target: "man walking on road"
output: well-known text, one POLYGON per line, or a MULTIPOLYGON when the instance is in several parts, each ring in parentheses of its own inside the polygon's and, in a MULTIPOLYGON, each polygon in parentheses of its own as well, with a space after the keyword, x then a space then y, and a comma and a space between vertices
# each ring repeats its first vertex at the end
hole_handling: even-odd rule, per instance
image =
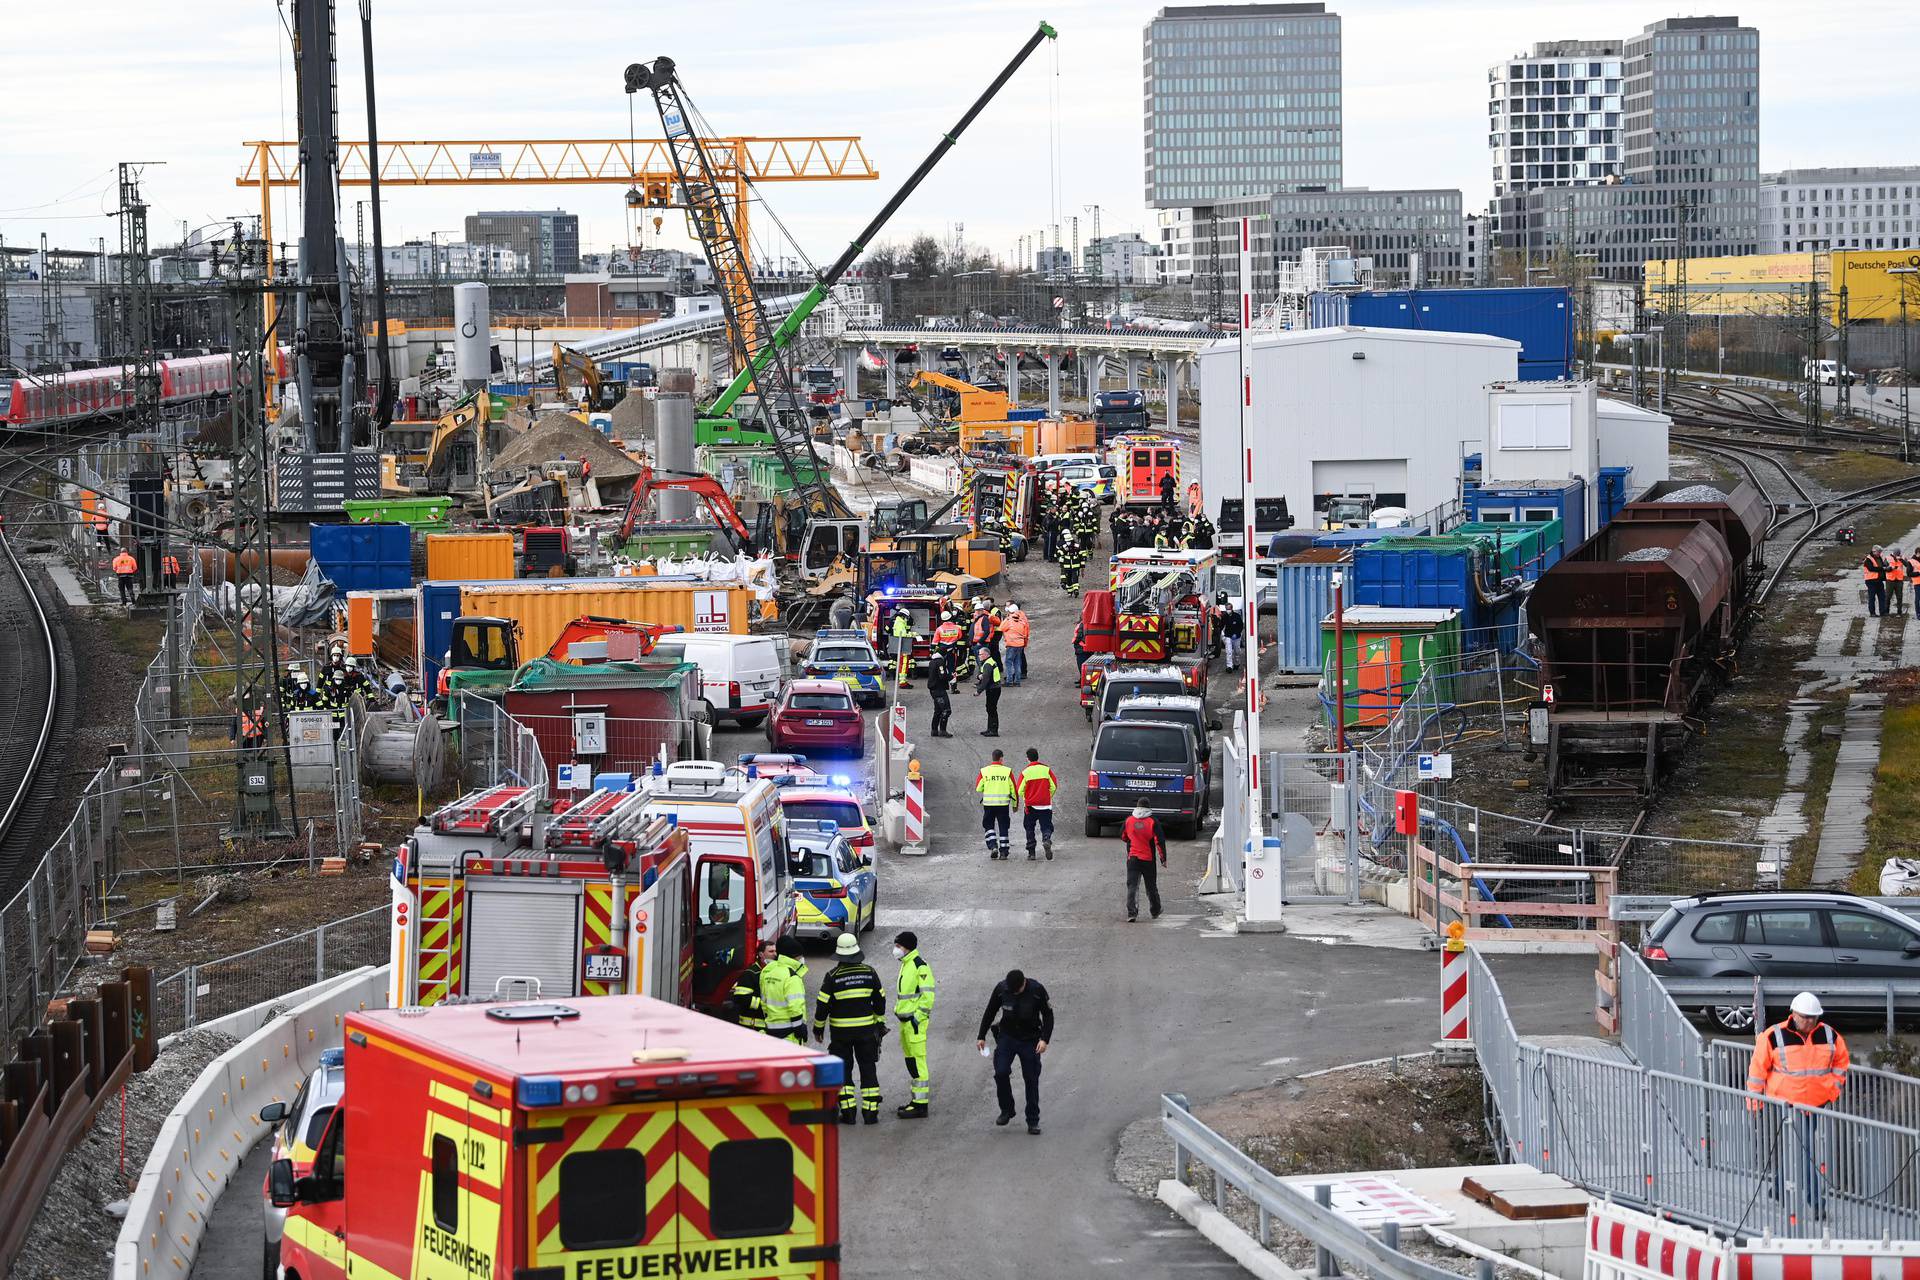
POLYGON ((986 727, 980 736, 999 737, 998 712, 999 699, 1004 682, 1004 674, 1000 664, 990 648, 983 645, 976 652, 975 694, 986 698, 986 727))
POLYGON ((1156 820, 1145 803, 1140 803, 1122 826, 1126 850, 1127 884, 1127 921, 1134 922, 1138 917, 1137 894, 1139 886, 1144 882, 1152 918, 1158 918, 1162 913, 1162 903, 1157 887, 1157 873, 1154 860, 1157 853, 1159 865, 1164 866, 1167 860, 1165 840, 1156 820))
POLYGON ((912 931, 901 931, 893 941, 893 955, 900 965, 894 1015, 901 1025, 902 1049, 910 1080, 910 1102, 895 1109, 900 1118, 924 1118, 929 1115, 930 1092, 927 1047, 928 1030, 936 996, 936 984, 931 966, 917 951, 917 937, 912 931))
POLYGON ((819 990, 813 1020, 814 1039, 827 1041, 829 1051, 842 1059, 846 1074, 840 1095, 839 1118, 842 1124, 855 1124, 856 1098, 862 1121, 869 1125, 878 1123, 881 1092, 878 1082, 878 1052, 885 1027, 886 1001, 878 973, 864 961, 856 936, 842 932, 835 946, 839 962, 826 975, 819 990), (857 1064, 860 1086, 856 1091, 853 1079, 857 1064))
POLYGON ((927 685, 932 703, 932 715, 930 727, 930 737, 953 737, 948 728, 951 711, 950 689, 953 681, 950 661, 947 650, 935 647, 930 657, 927 674, 927 685))
MULTIPOLYGON (((1768 1028, 1757 1037, 1749 1068, 1748 1089, 1756 1094, 1799 1105, 1795 1109, 1781 1111, 1781 1129, 1774 1146, 1774 1198, 1781 1198, 1789 1126, 1803 1156, 1794 1164, 1800 1181, 1800 1198, 1814 1217, 1823 1214, 1822 1186, 1828 1171, 1819 1154, 1819 1117, 1816 1110, 1830 1106, 1844 1090, 1850 1057, 1844 1040, 1823 1018, 1823 1006, 1812 992, 1802 992, 1792 999, 1789 1018, 1768 1028)), ((1752 1102, 1749 1109, 1758 1110, 1760 1103, 1752 1102)))
POLYGON ((1006 1126, 1016 1115, 1010 1080, 1012 1065, 1017 1057, 1022 1069, 1026 1120, 1029 1134, 1040 1135, 1039 1090, 1042 1058, 1054 1034, 1054 1015, 1046 989, 1038 982, 1027 978, 1021 970, 1013 969, 995 988, 978 1027, 977 1048, 984 1053, 990 1029, 996 1042, 992 1057, 999 1110, 996 1124, 1006 1126))
MULTIPOLYGON (((789 934, 781 937, 773 947, 773 958, 763 961, 760 976, 760 1003, 766 1034, 805 1046, 807 1036, 806 1013, 806 966, 801 956, 798 939, 789 934)), ((763 946, 762 957, 769 950, 763 946)))
POLYGON ((1005 647, 1005 665, 1008 685, 1017 687, 1024 681, 1027 670, 1027 648, 1030 635, 1030 622, 1017 605, 1010 604, 1007 608, 1005 621, 1002 628, 1002 635, 1005 647))
POLYGON ((1054 860, 1052 803, 1058 788, 1058 779, 1049 766, 1040 761, 1038 749, 1030 747, 1026 752, 1027 765, 1018 778, 1019 799, 1024 813, 1023 821, 1027 859, 1036 860, 1036 826, 1044 844, 1046 860, 1054 860))
POLYGON ((1004 764, 1004 752, 995 748, 990 763, 980 769, 976 779, 976 791, 981 797, 983 830, 990 859, 1006 859, 1010 853, 1010 815, 1015 793, 1015 783, 1011 769, 1004 764))

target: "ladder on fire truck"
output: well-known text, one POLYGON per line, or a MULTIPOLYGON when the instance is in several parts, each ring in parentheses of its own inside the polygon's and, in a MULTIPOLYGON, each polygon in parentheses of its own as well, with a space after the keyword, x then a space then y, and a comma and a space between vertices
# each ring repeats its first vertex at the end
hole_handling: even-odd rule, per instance
POLYGON ((643 791, 598 789, 554 817, 546 827, 546 843, 548 850, 585 850, 603 855, 623 844, 629 859, 635 852, 659 845, 672 825, 664 815, 649 815, 646 809, 651 796, 643 791))
POLYGON ((429 822, 436 833, 497 837, 523 821, 531 821, 543 794, 540 788, 509 784, 500 784, 451 802, 434 813, 429 822))

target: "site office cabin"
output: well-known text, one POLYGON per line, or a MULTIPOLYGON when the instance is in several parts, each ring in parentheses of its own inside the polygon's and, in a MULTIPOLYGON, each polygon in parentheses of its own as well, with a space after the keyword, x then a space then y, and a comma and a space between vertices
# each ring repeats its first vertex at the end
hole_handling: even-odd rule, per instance
POLYGON ((771 784, 705 761, 672 765, 634 791, 601 789, 554 813, 543 812, 544 789, 502 785, 469 795, 432 814, 399 849, 393 865, 392 1005, 432 1005, 460 995, 536 994, 500 989, 501 980, 536 978, 542 998, 641 993, 678 1003, 717 1008, 727 1002, 734 979, 752 963, 757 946, 794 930, 794 908, 777 791, 771 784))
POLYGON ((836 1099, 843 1072, 840 1061, 643 995, 570 1001, 496 1002, 349 1014, 345 1026, 345 1094, 319 1143, 311 1173, 296 1180, 290 1161, 275 1161, 267 1178, 272 1201, 289 1207, 281 1256, 287 1280, 644 1280, 655 1277, 724 1276, 746 1279, 839 1276, 836 1099))

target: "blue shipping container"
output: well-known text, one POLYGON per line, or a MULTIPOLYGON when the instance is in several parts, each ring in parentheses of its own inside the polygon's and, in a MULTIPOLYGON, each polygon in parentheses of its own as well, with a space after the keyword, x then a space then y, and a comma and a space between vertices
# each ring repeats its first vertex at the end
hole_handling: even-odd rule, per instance
POLYGON ((420 585, 415 624, 424 689, 430 692, 437 689, 438 676, 444 664, 443 659, 450 649, 454 621, 460 617, 462 606, 462 584, 458 582, 425 582, 420 585))
POLYGON ((1463 649, 1512 649, 1520 637, 1517 600, 1494 604, 1479 598, 1482 585, 1491 590, 1494 583, 1477 581, 1476 566, 1481 560, 1469 548, 1438 538, 1433 548, 1363 546, 1354 553, 1348 604, 1397 608, 1459 609, 1463 649))
POLYGON ((1632 467, 1602 467, 1597 482, 1596 496, 1597 502, 1597 524, 1595 532, 1609 523, 1629 499, 1632 467))
POLYGON ((1549 380, 1571 376, 1574 349, 1573 316, 1568 289, 1555 287, 1529 288, 1421 290, 1354 294, 1347 300, 1351 324, 1362 326, 1486 334, 1520 342, 1521 380, 1549 380))
POLYGON ((1010 409, 1007 414, 1007 421, 1039 421, 1047 418, 1047 410, 1039 408, 1031 409, 1010 409))
POLYGON ((1565 529, 1564 546, 1569 550, 1580 545, 1590 536, 1586 518, 1586 482, 1577 480, 1505 481, 1468 490, 1462 496, 1469 520, 1483 522, 1517 522, 1560 519, 1565 529))
POLYGON ((1344 562, 1327 559, 1307 558, 1282 561, 1277 565, 1277 670, 1288 673, 1315 674, 1321 670, 1322 623, 1332 612, 1332 575, 1347 566, 1344 562))
POLYGON ((1386 538, 1425 536, 1430 532, 1426 527, 1409 527, 1387 528, 1349 528, 1317 534, 1312 543, 1317 547, 1340 547, 1350 549, 1386 538))
POLYGON ((394 523, 370 523, 312 526, 309 552, 323 575, 342 591, 404 589, 412 584, 410 526, 394 523))

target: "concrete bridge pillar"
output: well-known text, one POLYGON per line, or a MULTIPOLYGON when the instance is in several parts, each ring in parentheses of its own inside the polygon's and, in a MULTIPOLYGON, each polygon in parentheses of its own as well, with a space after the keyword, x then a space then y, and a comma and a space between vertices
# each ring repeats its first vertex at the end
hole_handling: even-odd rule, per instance
POLYGON ((1129 353, 1126 357, 1126 390, 1140 390, 1141 371, 1145 362, 1143 357, 1129 353))
POLYGON ((859 391, 859 376, 863 346, 856 344, 842 347, 841 351, 844 386, 849 416, 857 420, 863 416, 861 408, 862 402, 859 391))
POLYGON ((896 363, 897 349, 890 347, 881 347, 880 352, 884 362, 885 396, 890 402, 897 398, 897 374, 896 363))
POLYGON ((1020 383, 1019 352, 1009 346, 1005 355, 1004 376, 1010 409, 1019 407, 1020 383))
POLYGON ((1180 382, 1185 358, 1179 354, 1169 353, 1157 357, 1166 409, 1166 422, 1170 426, 1177 424, 1180 382))
POLYGON ((1046 369, 1048 404, 1048 416, 1057 419, 1062 411, 1061 382, 1061 368, 1063 356, 1058 350, 1047 352, 1044 357, 1046 369))

